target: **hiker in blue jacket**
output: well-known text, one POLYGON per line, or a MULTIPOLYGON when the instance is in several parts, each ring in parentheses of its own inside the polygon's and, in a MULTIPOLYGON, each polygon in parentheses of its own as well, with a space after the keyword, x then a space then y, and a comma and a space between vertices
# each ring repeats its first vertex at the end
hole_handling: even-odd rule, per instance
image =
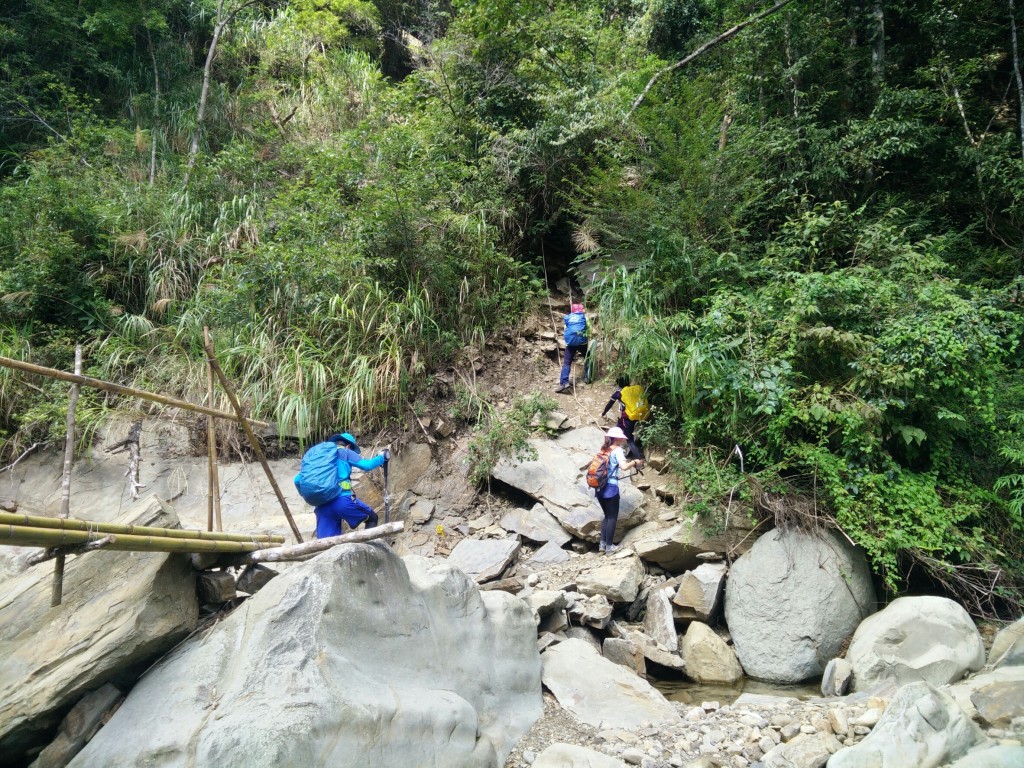
MULTIPOLYGON (((569 379, 574 359, 578 353, 585 358, 588 344, 587 329, 587 320, 584 306, 580 304, 572 304, 570 313, 564 316, 565 331, 564 336, 566 347, 560 377, 559 386, 555 389, 556 393, 561 393, 569 389, 569 379)), ((584 380, 588 383, 589 376, 585 363, 584 380)))
POLYGON ((330 436, 327 441, 338 444, 337 463, 339 483, 341 490, 340 495, 328 502, 314 508, 317 522, 316 531, 316 539, 322 539, 342 534, 342 521, 347 522, 352 529, 364 521, 366 529, 374 527, 378 524, 378 516, 368 505, 357 499, 353 492, 351 480, 351 468, 354 466, 364 471, 370 471, 384 465, 390 458, 390 451, 385 448, 382 452, 371 458, 365 459, 361 456, 355 439, 350 433, 341 433, 330 436))

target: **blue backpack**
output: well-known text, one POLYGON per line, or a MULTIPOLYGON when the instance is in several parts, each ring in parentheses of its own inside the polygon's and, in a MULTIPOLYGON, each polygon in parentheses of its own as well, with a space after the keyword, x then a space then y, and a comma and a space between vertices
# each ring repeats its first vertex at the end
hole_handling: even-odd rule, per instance
POLYGON ((313 506, 323 505, 339 496, 340 492, 337 462, 338 446, 332 442, 322 442, 310 448, 302 457, 300 471, 294 478, 295 487, 304 501, 313 506))
POLYGON ((565 316, 565 332, 564 337, 567 345, 573 346, 587 343, 587 320, 585 314, 581 312, 575 312, 565 316))

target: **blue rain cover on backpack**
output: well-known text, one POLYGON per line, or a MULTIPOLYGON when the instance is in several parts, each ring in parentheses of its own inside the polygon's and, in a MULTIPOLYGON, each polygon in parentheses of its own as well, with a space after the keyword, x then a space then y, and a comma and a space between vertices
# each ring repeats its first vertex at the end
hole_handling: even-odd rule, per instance
POLYGON ((310 448, 302 457, 300 472, 294 477, 294 484, 301 497, 310 505, 319 506, 335 499, 340 493, 337 459, 338 446, 331 442, 322 442, 310 448))
POLYGON ((574 312, 565 316, 565 332, 564 336, 566 344, 571 346, 583 344, 587 343, 587 322, 585 314, 581 312, 574 312))

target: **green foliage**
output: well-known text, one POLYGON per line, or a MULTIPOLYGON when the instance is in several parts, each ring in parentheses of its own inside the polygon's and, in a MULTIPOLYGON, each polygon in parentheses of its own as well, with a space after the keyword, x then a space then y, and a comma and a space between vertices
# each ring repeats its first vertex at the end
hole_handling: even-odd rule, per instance
POLYGON ((514 457, 519 460, 536 457, 536 451, 529 445, 528 440, 556 407, 556 402, 548 396, 535 393, 525 397, 517 397, 507 412, 502 413, 492 412, 488 423, 480 425, 468 445, 467 458, 470 482, 480 486, 487 481, 495 465, 503 458, 514 457))
MULTIPOLYGON (((643 438, 679 452, 693 503, 717 520, 723 495, 746 492, 723 457, 741 444, 750 470, 822 503, 896 589, 909 557, 946 580, 949 566, 975 562, 1010 573, 1024 561, 1021 367, 1024 171, 1004 2, 947 0, 885 4, 883 49, 876 15, 856 3, 798 1, 656 81, 637 111, 630 107, 651 76, 752 12, 732 0, 613 2, 335 0, 253 4, 232 17, 217 45, 198 160, 183 188, 215 2, 17 0, 0 10, 0 349, 66 369, 78 341, 97 375, 199 400, 205 396, 202 328, 211 327, 220 359, 253 413, 312 435, 343 423, 368 427, 403 414, 439 364, 516 322, 542 285, 538 266, 578 268, 594 318, 598 370, 628 373, 646 386, 660 411, 643 438)), ((0 427, 8 454, 62 434, 61 391, 0 371, 0 427)), ((497 418, 468 382, 457 390, 456 419, 477 425, 473 479, 482 482, 496 458, 523 447, 539 403, 497 418)), ((108 417, 108 403, 86 401, 87 422, 108 417)))

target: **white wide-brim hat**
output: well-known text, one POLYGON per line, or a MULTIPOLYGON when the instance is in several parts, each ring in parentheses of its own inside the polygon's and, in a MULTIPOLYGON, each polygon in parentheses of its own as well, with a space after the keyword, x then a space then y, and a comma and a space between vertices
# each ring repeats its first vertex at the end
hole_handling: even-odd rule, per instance
POLYGON ((620 439, 627 440, 627 437, 620 427, 614 426, 609 429, 606 433, 606 437, 613 439, 620 439))

